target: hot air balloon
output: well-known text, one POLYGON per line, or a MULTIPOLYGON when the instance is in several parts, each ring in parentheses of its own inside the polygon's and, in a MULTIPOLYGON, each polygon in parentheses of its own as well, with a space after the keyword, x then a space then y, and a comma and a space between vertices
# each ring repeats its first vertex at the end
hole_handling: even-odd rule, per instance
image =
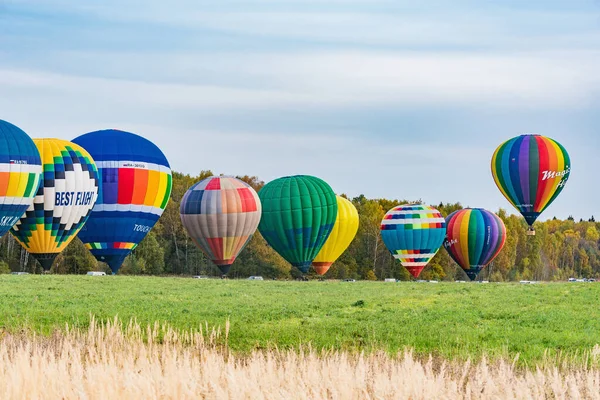
POLYGON ((552 139, 538 135, 522 135, 507 141, 498 147, 493 156, 491 164, 492 173, 497 186, 510 203, 523 215, 529 226, 529 235, 535 235, 533 225, 537 218, 544 212, 563 190, 570 174, 571 166, 570 158, 564 147, 552 139))
POLYGON ((99 170, 100 182, 98 199, 87 222, 78 236, 97 260, 107 263, 115 275, 125 259, 147 235, 159 219, 168 203, 172 187, 172 177, 169 163, 160 149, 150 141, 136 134, 113 129, 91 132, 78 137, 72 141, 86 149, 95 160, 99 170))
POLYGON ((223 274, 227 274, 233 262, 249 241, 257 229, 261 216, 261 203, 257 194, 253 188, 241 180, 231 177, 213 177, 205 179, 189 188, 181 200, 180 213, 182 223, 195 244, 217 265, 223 274))
POLYGON ((33 139, 41 157, 43 171, 42 180, 33 203, 21 218, 11 229, 11 233, 22 246, 39 261, 45 271, 50 269, 55 258, 75 237, 86 221, 96 201, 98 190, 98 175, 97 168, 93 159, 85 149, 68 141, 57 139, 33 139))
POLYGON ((330 186, 320 178, 304 175, 298 175, 279 178, 270 182, 263 187, 258 194, 263 208, 262 216, 258 229, 269 245, 287 261, 302 272, 307 273, 312 263, 328 238, 333 228, 337 215, 337 206, 336 195, 330 186))
POLYGON ((32 204, 40 183, 42 167, 39 152, 31 138, 19 128, 5 121, 0 120, 0 236, 6 234, 32 204))
POLYGON ((501 252, 506 240, 506 229, 502 220, 495 214, 483 209, 463 209, 450 214, 446 219, 446 228, 447 234, 443 245, 454 260, 466 273, 471 280, 475 279, 479 272, 491 262, 501 252))
POLYGON ((318 275, 324 275, 330 267, 342 254, 348 247, 356 235, 359 225, 359 218, 358 213, 354 205, 348 200, 340 196, 336 196, 337 202, 337 217, 331 233, 315 259, 313 260, 312 265, 318 275))
POLYGON ((421 272, 442 246, 446 233, 446 222, 440 212, 435 208, 425 205, 401 205, 393 208, 386 213, 381 224, 381 232, 382 238, 387 248, 395 258, 400 260, 402 265, 406 268, 413 277, 417 278, 421 272))

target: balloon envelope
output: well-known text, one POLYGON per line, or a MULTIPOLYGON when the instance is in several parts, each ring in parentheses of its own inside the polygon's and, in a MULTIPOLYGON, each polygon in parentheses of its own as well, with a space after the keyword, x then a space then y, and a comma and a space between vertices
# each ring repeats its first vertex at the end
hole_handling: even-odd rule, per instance
POLYGON ((463 209, 450 214, 446 219, 446 226, 447 234, 444 245, 449 254, 453 259, 466 273, 470 279, 474 280, 480 271, 492 261, 501 252, 506 240, 506 229, 502 220, 495 214, 483 209, 463 209))
POLYGON ((266 184, 258 193, 263 207, 262 217, 258 229, 269 245, 287 261, 305 274, 332 231, 337 215, 337 202, 335 194, 329 185, 321 179, 313 176, 299 175, 279 178, 266 184))
POLYGON ((160 149, 150 141, 138 135, 118 130, 103 130, 88 133, 78 137, 72 141, 85 148, 96 161, 100 177, 100 183, 98 199, 87 222, 78 236, 98 261, 107 262, 114 274, 118 271, 126 257, 143 240, 159 219, 168 203, 172 187, 172 177, 169 163, 160 149))
POLYGON ((33 203, 10 231, 13 235, 25 249, 37 259, 45 270, 49 270, 56 256, 72 241, 86 221, 96 201, 98 190, 98 173, 93 158, 81 147, 68 141, 57 139, 35 139, 34 141, 40 154, 43 167, 43 177, 33 203))
POLYGON ((42 167, 39 152, 34 142, 27 134, 17 127, 0 119, 0 236, 4 235, 23 215, 33 202, 41 180, 42 167))
POLYGON ((440 212, 435 208, 425 205, 402 205, 393 208, 386 213, 381 224, 381 233, 384 243, 395 259, 399 259, 402 265, 416 278, 435 255, 443 244, 446 232, 446 222, 440 212))
POLYGON ((541 213, 554 201, 564 188, 570 174, 571 166, 570 158, 564 147, 552 139, 539 135, 523 135, 509 140, 498 147, 493 156, 491 166, 493 177, 499 189, 507 199, 524 217, 528 224, 532 226, 541 213))
POLYGON ((337 217, 331 233, 315 259, 313 261, 312 265, 318 275, 324 275, 333 263, 339 258, 352 242, 358 230, 359 224, 359 216, 355 207, 352 202, 340 196, 336 196, 337 202, 337 217))
POLYGON ((238 255, 249 241, 257 229, 261 216, 261 205, 258 195, 251 186, 236 178, 230 177, 209 177, 195 184, 185 193, 180 205, 180 214, 182 223, 195 244, 219 267, 223 274, 227 273, 238 255))

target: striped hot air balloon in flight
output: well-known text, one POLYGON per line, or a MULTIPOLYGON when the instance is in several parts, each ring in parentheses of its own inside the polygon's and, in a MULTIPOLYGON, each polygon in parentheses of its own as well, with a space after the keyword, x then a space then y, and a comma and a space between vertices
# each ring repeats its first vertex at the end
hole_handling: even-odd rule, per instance
POLYGON ((530 228, 530 234, 534 234, 533 225, 538 218, 553 202, 563 190, 569 178, 571 169, 571 161, 569 155, 563 146, 554 140, 544 136, 527 134, 519 136, 508 140, 497 148, 492 158, 491 169, 496 184, 506 198, 524 217, 530 228))

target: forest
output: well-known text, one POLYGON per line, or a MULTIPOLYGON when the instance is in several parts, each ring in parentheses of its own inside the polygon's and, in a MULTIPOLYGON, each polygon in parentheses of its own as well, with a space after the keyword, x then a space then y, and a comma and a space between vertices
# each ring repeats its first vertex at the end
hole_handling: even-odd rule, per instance
MULTIPOLYGON (((566 220, 553 219, 535 224, 536 236, 527 236, 527 225, 523 218, 501 209, 496 212, 505 223, 507 230, 507 240, 504 248, 497 258, 479 274, 478 279, 493 281, 543 280, 548 281, 566 280, 571 277, 582 278, 600 278, 600 224, 593 219, 576 221, 571 217, 566 220)), ((202 171, 196 176, 174 172, 171 199, 158 223, 126 260, 119 274, 140 275, 204 275, 218 277, 221 273, 194 244, 183 228, 179 214, 179 203, 186 190, 195 183, 214 174, 210 171, 202 171)), ((360 218, 360 225, 357 235, 348 249, 333 265, 324 278, 339 279, 381 280, 387 278, 410 280, 414 278, 391 255, 383 243, 380 234, 380 223, 387 210, 399 204, 420 201, 416 199, 369 199, 362 195, 350 199, 357 208, 360 218)), ((233 265, 228 278, 243 278, 253 275, 260 275, 267 279, 298 279, 302 275, 272 250, 258 231, 233 265)), ((57 258, 51 272, 58 274, 84 274, 93 270, 111 270, 103 263, 97 262, 77 237, 57 258)), ((9 233, 0 240, 0 273, 17 272, 41 273, 42 269, 34 258, 30 256, 9 233)), ((461 269, 454 262, 442 247, 421 275, 420 279, 445 281, 469 280, 461 269)), ((445 216, 462 208, 461 204, 431 204, 445 216)), ((236 176, 258 191, 265 184, 256 176, 236 176)), ((307 277, 315 279, 319 277, 311 270, 307 277)))

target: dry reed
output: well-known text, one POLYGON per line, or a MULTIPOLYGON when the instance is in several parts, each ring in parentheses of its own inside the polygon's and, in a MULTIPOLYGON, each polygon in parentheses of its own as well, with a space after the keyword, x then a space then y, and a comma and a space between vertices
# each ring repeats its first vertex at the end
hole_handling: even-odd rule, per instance
MULTIPOLYGON (((4 399, 301 399, 600 399, 600 369, 596 366, 547 364, 536 368, 520 369, 507 359, 489 363, 484 359, 476 363, 416 358, 409 350, 395 358, 382 353, 353 355, 344 352, 288 351, 257 351, 247 355, 231 355, 226 346, 229 324, 224 331, 205 328, 196 332, 179 332, 158 324, 144 329, 134 322, 122 326, 117 320, 101 323, 93 320, 87 331, 67 329, 48 337, 27 333, 14 334, 3 332, 0 338, 0 397, 4 399)), ((600 351, 596 348, 588 357, 598 358, 600 351)))

